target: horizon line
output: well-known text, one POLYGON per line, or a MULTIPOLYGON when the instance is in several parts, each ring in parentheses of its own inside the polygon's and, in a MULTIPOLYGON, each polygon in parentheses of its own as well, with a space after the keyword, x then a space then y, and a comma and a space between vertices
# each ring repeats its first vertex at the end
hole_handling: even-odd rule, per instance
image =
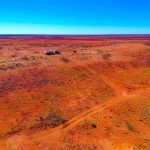
POLYGON ((6 34, 8 33, 4 34, 0 34, 0 36, 150 36, 150 33, 145 34, 144 32, 143 34, 141 33, 134 34, 130 33, 126 34, 127 33, 123 34, 117 34, 119 33, 113 34, 23 34, 25 33, 19 34, 14 34, 16 33, 12 34, 6 34))

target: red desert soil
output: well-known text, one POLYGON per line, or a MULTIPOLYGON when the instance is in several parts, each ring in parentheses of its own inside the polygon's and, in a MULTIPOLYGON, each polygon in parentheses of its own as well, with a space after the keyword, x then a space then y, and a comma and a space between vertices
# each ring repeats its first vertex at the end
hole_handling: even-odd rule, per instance
POLYGON ((150 146, 150 36, 69 36, 1 36, 0 39, 0 150, 92 150, 149 150, 150 146), (55 50, 60 49, 63 54, 57 55, 48 56, 43 53, 47 49, 55 50))

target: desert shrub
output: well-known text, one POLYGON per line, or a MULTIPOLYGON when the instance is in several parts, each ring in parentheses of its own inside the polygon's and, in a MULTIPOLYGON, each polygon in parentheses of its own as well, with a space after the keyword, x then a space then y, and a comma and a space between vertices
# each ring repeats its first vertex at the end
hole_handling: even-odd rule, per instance
POLYGON ((111 55, 110 53, 104 53, 103 55, 102 53, 102 57, 105 61, 106 60, 110 59, 111 55))
POLYGON ((29 57, 27 57, 26 55, 24 56, 20 59, 27 61, 29 61, 29 57))
POLYGON ((127 69, 127 65, 125 63, 121 62, 117 62, 116 65, 117 66, 122 69, 127 69))
POLYGON ((47 119, 50 120, 52 126, 54 126, 54 127, 62 124, 66 122, 66 121, 63 117, 60 112, 57 111, 55 112, 49 110, 48 114, 47 119))
POLYGON ((17 57, 17 53, 15 53, 10 56, 13 58, 17 57))
POLYGON ((93 128, 97 128, 96 122, 94 121, 88 120, 84 120, 84 123, 88 125, 88 126, 93 128))
POLYGON ((77 53, 77 51, 75 50, 72 52, 77 53))
POLYGON ((128 122, 126 121, 125 123, 127 130, 132 131, 134 131, 134 129, 132 125, 128 122))
POLYGON ((55 127, 64 123, 67 121, 61 114, 59 111, 57 111, 49 109, 48 112, 49 113, 45 116, 37 116, 36 121, 31 124, 29 129, 32 131, 36 130, 37 132, 37 130, 46 129, 50 127, 55 127))
POLYGON ((98 49, 97 50, 97 54, 102 54, 102 50, 98 49))
POLYGON ((70 62, 70 60, 69 59, 65 57, 61 57, 61 59, 60 59, 62 62, 66 64, 70 62))
POLYGON ((142 112, 142 118, 148 120, 150 120, 150 105, 147 105, 143 106, 141 112, 142 110, 141 114, 142 112))
POLYGON ((10 135, 15 134, 19 132, 20 132, 21 128, 20 130, 18 126, 12 126, 8 132, 7 134, 10 135))
POLYGON ((51 94, 50 99, 52 103, 58 102, 57 101, 59 98, 61 94, 58 92, 55 91, 51 94))
POLYGON ((92 122, 91 125, 91 127, 96 128, 97 128, 97 126, 95 122, 92 122))
POLYGON ((17 68, 19 67, 21 67, 25 66, 21 63, 16 63, 12 64, 13 65, 9 67, 12 69, 17 68))

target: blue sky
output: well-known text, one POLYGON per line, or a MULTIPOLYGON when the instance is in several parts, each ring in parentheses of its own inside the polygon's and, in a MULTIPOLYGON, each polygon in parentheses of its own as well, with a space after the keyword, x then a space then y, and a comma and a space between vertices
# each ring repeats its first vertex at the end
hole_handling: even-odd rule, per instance
POLYGON ((150 0, 0 0, 0 34, 150 34, 150 0))

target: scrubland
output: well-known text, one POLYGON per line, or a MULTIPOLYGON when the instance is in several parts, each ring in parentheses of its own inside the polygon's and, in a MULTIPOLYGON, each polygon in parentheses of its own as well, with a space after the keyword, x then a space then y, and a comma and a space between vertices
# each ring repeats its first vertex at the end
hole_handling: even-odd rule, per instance
POLYGON ((51 36, 15 36, 9 37, 5 36, 0 38, 0 150, 27 150, 49 150, 49 149, 77 150, 149 150, 150 146, 150 37, 146 36, 124 36, 120 37, 104 36, 61 36, 57 37, 51 36), (62 54, 49 56, 45 55, 44 52, 46 49, 61 50, 62 54))

